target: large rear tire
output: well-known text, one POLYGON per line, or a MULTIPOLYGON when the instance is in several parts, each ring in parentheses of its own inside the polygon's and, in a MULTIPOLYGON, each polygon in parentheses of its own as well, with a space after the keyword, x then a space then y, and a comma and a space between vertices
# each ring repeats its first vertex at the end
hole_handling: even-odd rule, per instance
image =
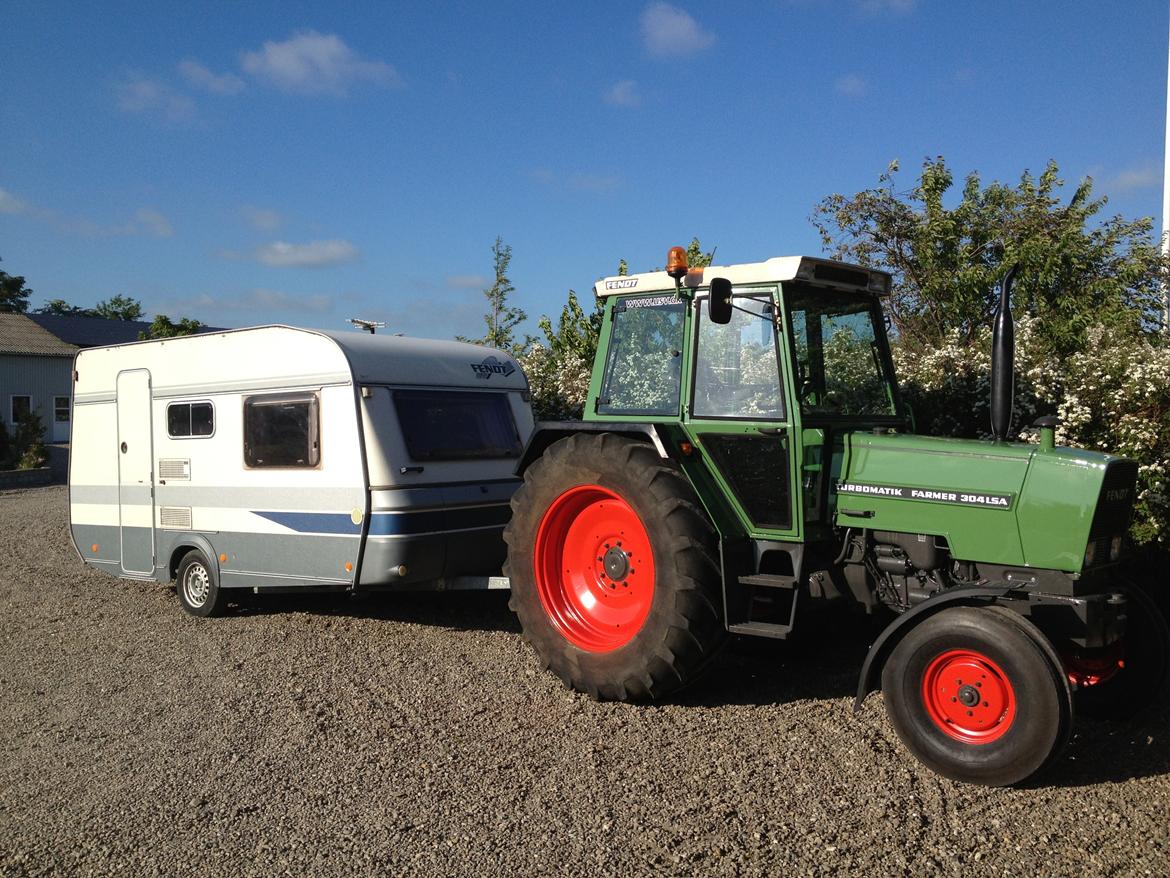
POLYGON ((1045 767, 1064 747, 1071 727, 1072 701, 1062 667, 1040 632, 1023 619, 997 607, 955 607, 939 611, 906 634, 893 651, 882 671, 882 690, 890 722, 907 748, 930 769, 951 779, 989 786, 1004 786, 1021 783, 1045 767))
POLYGON ((716 536, 688 481, 648 444, 609 433, 580 433, 555 442, 526 472, 524 484, 512 498, 512 518, 503 535, 509 547, 506 572, 512 582, 510 606, 518 616, 525 636, 544 664, 569 686, 600 700, 644 701, 662 698, 694 679, 725 641, 716 536))

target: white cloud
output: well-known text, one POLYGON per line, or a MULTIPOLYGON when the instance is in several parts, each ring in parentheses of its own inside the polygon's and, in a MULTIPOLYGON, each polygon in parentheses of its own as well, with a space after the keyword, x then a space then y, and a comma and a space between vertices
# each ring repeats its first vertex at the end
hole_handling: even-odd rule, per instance
POLYGON ((598 193, 610 192, 620 188, 623 184, 623 179, 617 175, 612 175, 578 172, 561 175, 547 168, 538 168, 529 172, 530 178, 537 184, 552 189, 566 189, 578 191, 598 193))
POLYGON ((917 0, 857 0, 858 7, 864 12, 870 14, 882 14, 888 12, 900 14, 909 13, 915 7, 917 0))
POLYGON ((614 84, 605 96, 605 101, 610 104, 616 106, 635 108, 641 105, 642 99, 638 91, 636 82, 632 80, 623 80, 614 84))
POLYGON ((307 31, 297 34, 282 42, 267 41, 259 50, 244 53, 241 61, 244 71, 285 91, 303 94, 345 95, 352 84, 365 83, 390 88, 403 86, 402 79, 394 68, 385 62, 365 59, 349 47, 336 35, 307 31))
POLYGON ((296 296, 281 291, 264 288, 255 288, 241 295, 219 297, 204 293, 194 296, 169 300, 164 303, 164 311, 176 311, 180 313, 200 312, 214 322, 213 314, 223 312, 258 312, 287 311, 311 314, 320 314, 332 310, 332 297, 322 294, 306 296, 296 296))
POLYGON ((356 261, 360 255, 358 248, 348 241, 336 239, 332 240, 316 241, 303 244, 295 244, 279 241, 257 248, 250 257, 266 265, 277 267, 321 267, 356 261))
POLYGON ((866 79, 859 75, 855 74, 847 74, 837 79, 835 86, 837 93, 847 97, 856 98, 863 97, 868 91, 869 85, 866 79))
POLYGON ((600 192, 606 192, 618 189, 623 182, 618 175, 602 175, 577 173, 570 176, 567 181, 570 188, 583 191, 600 192))
POLYGON ((1160 186, 1162 182, 1162 170, 1152 163, 1147 164, 1122 170, 1105 180, 1104 187, 1114 192, 1128 192, 1160 186))
POLYGON ((232 73, 216 74, 199 62, 192 59, 185 59, 178 64, 179 71, 191 86, 216 94, 225 95, 232 95, 237 94, 244 90, 245 84, 241 78, 232 73))
POLYGON ((14 215, 24 213, 27 209, 27 205, 22 201, 3 189, 0 189, 0 214, 5 214, 14 215))
POLYGON ((486 276, 478 274, 468 274, 466 275, 454 275, 446 278, 446 283, 448 287, 456 289, 482 289, 490 286, 489 280, 486 276))
POLYGON ((85 218, 80 218, 63 215, 54 210, 38 206, 17 198, 4 189, 0 189, 0 214, 27 217, 47 224, 60 232, 91 238, 125 237, 139 235, 147 235, 161 238, 174 236, 173 228, 165 216, 154 208, 140 207, 135 211, 134 218, 121 222, 98 222, 85 218))
POLYGON ((195 117, 195 103, 187 96, 176 91, 166 83, 133 71, 115 86, 118 108, 126 112, 159 114, 171 122, 189 122, 195 117))
POLYGON ((247 223, 258 231, 267 232, 274 232, 284 224, 284 217, 278 211, 250 205, 246 205, 240 208, 240 213, 247 223))
POLYGON ((169 238, 174 234, 171 224, 160 212, 152 208, 143 207, 136 210, 136 220, 142 230, 156 237, 169 238))
POLYGON ((715 35, 703 30, 690 14, 665 2, 654 2, 644 10, 641 17, 641 27, 644 44, 650 55, 657 57, 674 57, 708 49, 715 41, 715 35))

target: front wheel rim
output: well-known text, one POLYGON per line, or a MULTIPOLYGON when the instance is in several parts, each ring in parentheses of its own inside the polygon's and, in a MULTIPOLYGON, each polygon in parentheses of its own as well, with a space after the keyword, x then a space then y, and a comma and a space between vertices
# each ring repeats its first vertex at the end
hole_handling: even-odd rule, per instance
POLYGON ((183 590, 185 598, 192 607, 199 608, 205 604, 210 590, 210 578, 206 568, 202 564, 192 563, 186 570, 183 577, 183 590))
POLYGON ((998 664, 982 653, 967 649, 953 649, 940 654, 931 661, 923 675, 922 696, 927 713, 937 728, 950 738, 965 744, 987 744, 999 739, 1012 728, 1017 709, 1017 698, 1008 676, 998 664))
POLYGON ((537 532, 534 549, 534 573, 541 603, 553 627, 574 646, 590 652, 611 652, 628 644, 643 626, 654 601, 655 569, 651 543, 644 524, 630 505, 614 491, 595 485, 581 485, 562 493, 545 511, 537 532))

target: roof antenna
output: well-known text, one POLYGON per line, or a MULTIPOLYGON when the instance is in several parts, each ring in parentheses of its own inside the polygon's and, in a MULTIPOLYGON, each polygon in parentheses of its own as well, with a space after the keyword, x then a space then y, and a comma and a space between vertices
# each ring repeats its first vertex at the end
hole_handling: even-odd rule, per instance
POLYGON ((349 322, 356 328, 368 331, 371 335, 375 334, 377 328, 383 328, 387 326, 387 322, 367 320, 358 318, 349 318, 349 322))

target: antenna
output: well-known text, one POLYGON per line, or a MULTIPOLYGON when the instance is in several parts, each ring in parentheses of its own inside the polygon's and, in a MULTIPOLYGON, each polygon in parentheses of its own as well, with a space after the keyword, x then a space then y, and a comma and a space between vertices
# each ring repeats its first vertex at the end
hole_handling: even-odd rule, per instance
POLYGON ((367 331, 371 334, 375 334, 377 328, 386 328, 387 322, 367 320, 359 318, 350 318, 349 321, 354 327, 367 331))

